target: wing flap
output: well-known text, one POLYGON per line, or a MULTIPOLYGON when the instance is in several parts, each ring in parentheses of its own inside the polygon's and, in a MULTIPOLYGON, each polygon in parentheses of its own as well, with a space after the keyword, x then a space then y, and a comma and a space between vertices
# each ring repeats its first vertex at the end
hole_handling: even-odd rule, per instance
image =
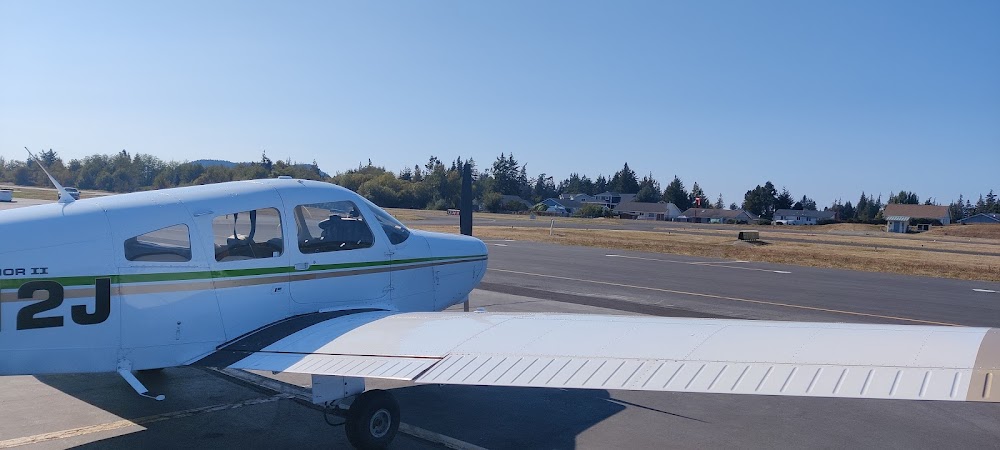
POLYGON ((253 345, 235 343, 219 350, 218 355, 202 360, 235 368, 406 380, 422 383, 561 388, 610 389, 745 394, 899 399, 1000 401, 1000 386, 992 386, 1000 375, 1000 329, 927 326, 787 322, 567 314, 411 313, 361 311, 320 320, 301 320, 301 326, 284 326, 290 333, 279 339, 273 329, 268 339, 248 338, 253 345))
POLYGON ((437 358, 419 358, 310 354, 287 354, 262 352, 253 354, 229 366, 236 369, 274 371, 295 373, 390 379, 410 381, 441 360, 437 358))
POLYGON ((416 379, 417 383, 563 388, 690 392, 711 393, 928 400, 966 400, 965 394, 969 389, 969 372, 956 369, 774 364, 739 363, 711 361, 642 360, 605 358, 568 358, 457 354, 448 356, 416 379))

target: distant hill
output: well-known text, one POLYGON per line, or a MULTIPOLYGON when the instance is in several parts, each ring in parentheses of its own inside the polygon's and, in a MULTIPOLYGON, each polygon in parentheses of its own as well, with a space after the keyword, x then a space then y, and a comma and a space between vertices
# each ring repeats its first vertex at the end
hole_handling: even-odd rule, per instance
POLYGON ((232 162, 223 160, 205 159, 201 159, 199 160, 191 161, 191 163, 201 165, 205 167, 216 166, 221 166, 227 168, 233 168, 238 164, 232 162))

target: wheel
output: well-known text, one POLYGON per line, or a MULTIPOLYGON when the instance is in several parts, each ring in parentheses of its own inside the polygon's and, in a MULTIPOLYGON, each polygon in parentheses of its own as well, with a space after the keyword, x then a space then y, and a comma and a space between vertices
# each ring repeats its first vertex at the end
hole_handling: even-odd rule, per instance
POLYGON ((345 430, 349 441, 353 446, 359 449, 382 449, 387 448, 394 438, 400 424, 398 403, 389 392, 382 390, 370 390, 359 395, 348 410, 346 416, 345 430))

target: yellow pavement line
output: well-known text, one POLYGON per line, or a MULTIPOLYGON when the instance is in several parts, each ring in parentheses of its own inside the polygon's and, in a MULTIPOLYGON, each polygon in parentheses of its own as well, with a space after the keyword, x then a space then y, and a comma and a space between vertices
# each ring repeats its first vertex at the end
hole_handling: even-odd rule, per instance
POLYGON ((636 289, 684 295, 766 305, 849 315, 886 319, 924 324, 950 326, 964 326, 958 324, 917 319, 902 317, 873 314, 816 307, 734 297, 650 287, 576 278, 499 269, 488 268, 489 271, 494 271, 522 275, 532 276, 570 281, 636 289))
POLYGON ((122 420, 101 424, 70 429, 24 437, 0 441, 0 449, 6 449, 20 446, 70 438, 135 426, 141 426, 163 421, 194 416, 206 413, 235 409, 272 402, 293 397, 287 394, 278 394, 270 397, 252 399, 236 403, 215 405, 149 416, 133 420, 122 420))

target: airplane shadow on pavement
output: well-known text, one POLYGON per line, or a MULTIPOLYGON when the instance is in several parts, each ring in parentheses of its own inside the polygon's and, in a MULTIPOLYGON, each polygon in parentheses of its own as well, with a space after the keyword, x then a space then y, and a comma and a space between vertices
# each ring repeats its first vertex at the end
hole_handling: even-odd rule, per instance
MULTIPOLYGON (((485 448, 576 448, 578 435, 632 405, 612 398, 606 390, 593 390, 424 385, 416 385, 391 389, 401 405, 402 422, 485 448)), ((294 400, 282 399, 265 403, 230 409, 225 408, 188 416, 143 421, 144 431, 121 432, 87 444, 93 437, 77 444, 85 448, 116 448, 197 446, 262 448, 271 446, 306 448, 350 448, 342 430, 325 424, 321 413, 294 400)), ((272 392, 198 368, 175 368, 138 375, 152 394, 164 394, 168 398, 161 402, 138 397, 117 374, 92 374, 36 376, 42 383, 118 417, 85 417, 103 415, 101 411, 88 410, 82 423, 66 422, 67 426, 48 429, 66 429, 126 419, 135 421, 213 405, 227 405, 274 396, 272 392)), ((438 446, 399 433, 392 448, 434 448, 438 446)), ((669 412, 657 411, 684 419, 699 420, 669 412)))

